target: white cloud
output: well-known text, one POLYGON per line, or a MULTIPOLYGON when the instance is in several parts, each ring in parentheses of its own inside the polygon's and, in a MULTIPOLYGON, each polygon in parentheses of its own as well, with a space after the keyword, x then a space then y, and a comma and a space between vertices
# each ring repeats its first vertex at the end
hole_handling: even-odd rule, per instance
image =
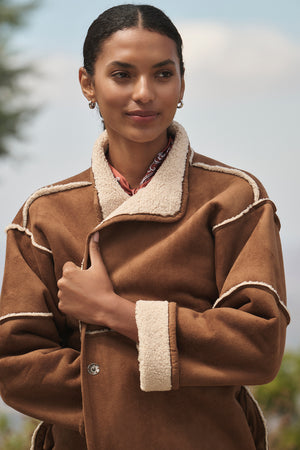
POLYGON ((32 94, 33 98, 39 102, 42 102, 59 104, 63 103, 76 104, 81 100, 83 96, 81 93, 78 76, 78 71, 81 64, 80 59, 71 54, 54 53, 42 58, 36 59, 36 65, 38 69, 38 77, 35 75, 28 76, 24 81, 29 90, 32 94))
POLYGON ((218 23, 196 22, 192 23, 183 23, 179 28, 183 37, 184 45, 184 56, 186 64, 188 87, 187 94, 194 96, 201 95, 209 98, 224 97, 235 95, 249 95, 276 92, 300 87, 300 45, 278 31, 270 28, 251 25, 245 26, 237 26, 218 23))
MULTIPOLYGON (((178 27, 183 37, 187 84, 186 99, 217 100, 247 96, 278 94, 293 89, 300 89, 300 43, 294 41, 279 31, 266 27, 250 25, 242 26, 213 22, 199 22, 184 22, 178 27)), ((71 54, 55 53, 42 58, 37 61, 41 75, 37 81, 34 77, 25 81, 34 92, 34 97, 42 102, 60 103, 67 102, 72 106, 84 101, 80 89, 78 79, 78 69, 81 64, 80 58, 71 54)))

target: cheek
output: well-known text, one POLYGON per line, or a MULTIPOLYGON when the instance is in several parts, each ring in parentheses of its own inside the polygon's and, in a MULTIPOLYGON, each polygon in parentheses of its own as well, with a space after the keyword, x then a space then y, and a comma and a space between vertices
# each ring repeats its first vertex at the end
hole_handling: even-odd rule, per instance
POLYGON ((128 99, 128 93, 123 89, 118 89, 114 86, 115 87, 112 87, 108 84, 102 88, 98 95, 99 103, 103 108, 110 109, 121 107, 125 104, 128 99))
POLYGON ((180 83, 175 83, 166 87, 162 86, 159 93, 158 92, 159 97, 163 100, 163 102, 168 104, 169 105, 173 105, 173 104, 177 105, 179 97, 180 97, 181 87, 180 83))

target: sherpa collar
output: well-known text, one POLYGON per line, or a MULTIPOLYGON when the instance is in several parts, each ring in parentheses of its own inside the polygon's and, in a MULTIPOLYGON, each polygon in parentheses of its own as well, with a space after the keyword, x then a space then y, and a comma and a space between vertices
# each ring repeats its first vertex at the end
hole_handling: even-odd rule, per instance
POLYGON ((175 216, 180 210, 182 202, 183 188, 183 183, 189 147, 188 137, 184 129, 180 124, 173 122, 169 130, 175 137, 173 146, 168 156, 159 169, 149 184, 145 187, 141 189, 133 196, 129 196, 121 187, 115 178, 110 168, 105 155, 105 151, 108 141, 108 136, 106 130, 102 133, 94 145, 92 157, 92 168, 99 201, 104 222, 119 215, 126 215, 147 214, 163 216, 175 216))

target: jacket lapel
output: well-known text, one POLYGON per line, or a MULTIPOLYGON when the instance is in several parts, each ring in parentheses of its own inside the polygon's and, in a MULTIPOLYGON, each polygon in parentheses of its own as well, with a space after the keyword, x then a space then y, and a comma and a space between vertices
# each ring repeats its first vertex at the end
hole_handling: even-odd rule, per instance
POLYGON ((174 144, 168 156, 147 186, 141 189, 133 196, 126 194, 114 177, 105 156, 105 151, 108 141, 108 137, 106 131, 99 137, 94 146, 92 160, 92 166, 99 202, 103 217, 102 223, 118 216, 131 215, 152 215, 165 217, 174 216, 180 211, 182 203, 183 193, 183 185, 189 148, 189 144, 188 137, 183 127, 174 121, 170 128, 170 132, 175 135, 174 144))

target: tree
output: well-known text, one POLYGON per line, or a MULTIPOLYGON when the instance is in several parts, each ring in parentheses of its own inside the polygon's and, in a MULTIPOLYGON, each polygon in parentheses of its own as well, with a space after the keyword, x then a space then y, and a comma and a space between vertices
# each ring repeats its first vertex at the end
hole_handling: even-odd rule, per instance
POLYGON ((300 450, 300 352, 294 352, 290 351, 285 354, 281 368, 276 378, 269 384, 255 388, 254 393, 266 416, 269 427, 269 434, 270 448, 273 450, 300 450))
POLYGON ((15 3, 11 0, 0 0, 0 156, 9 155, 10 151, 9 143, 12 138, 21 138, 24 124, 34 113, 36 109, 29 105, 28 102, 24 102, 24 96, 27 92, 21 82, 22 77, 32 72, 32 68, 27 64, 17 62, 16 53, 12 47, 12 42, 13 32, 23 26, 24 26, 27 15, 31 11, 37 6, 39 0, 33 0, 21 3, 15 3))

